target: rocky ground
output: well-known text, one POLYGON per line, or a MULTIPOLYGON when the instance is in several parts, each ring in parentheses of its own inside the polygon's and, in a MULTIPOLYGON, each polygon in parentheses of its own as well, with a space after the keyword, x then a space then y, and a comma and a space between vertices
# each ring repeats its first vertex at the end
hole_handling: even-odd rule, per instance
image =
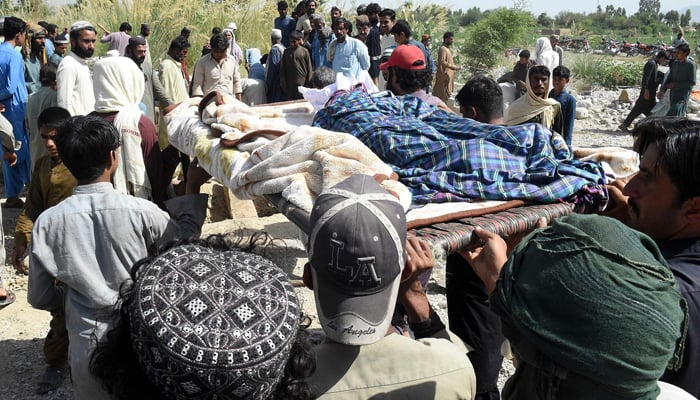
MULTIPOLYGON (((37 381, 44 368, 42 344, 48 329, 49 313, 32 309, 26 302, 27 275, 17 275, 11 265, 3 265, 1 271, 5 287, 15 292, 18 298, 15 303, 0 310, 0 355, 3 367, 0 376, 0 398, 4 400, 44 400, 73 399, 68 379, 58 390, 43 396, 34 394, 37 381)), ((576 120, 573 145, 587 147, 618 146, 630 148, 633 140, 629 134, 615 130, 630 110, 632 103, 618 102, 621 91, 592 90, 591 92, 576 94, 580 110, 584 108, 587 118, 576 120)), ((268 249, 267 255, 290 274, 290 279, 300 279, 302 266, 306 262, 304 248, 295 226, 280 214, 258 218, 242 218, 235 220, 222 220, 221 216, 212 216, 212 220, 204 226, 204 234, 240 230, 244 235, 262 229, 278 240, 279 245, 268 249)), ((8 263, 13 245, 13 232, 19 210, 5 208, 3 199, 2 215, 8 263)), ((446 304, 444 289, 433 283, 429 286, 431 301, 446 322, 446 304)), ((298 288, 298 294, 307 312, 315 318, 315 309, 312 292, 304 288, 298 288)), ((503 380, 512 372, 512 365, 504 363, 503 380)), ((629 94, 633 101, 639 89, 629 89, 629 94)))

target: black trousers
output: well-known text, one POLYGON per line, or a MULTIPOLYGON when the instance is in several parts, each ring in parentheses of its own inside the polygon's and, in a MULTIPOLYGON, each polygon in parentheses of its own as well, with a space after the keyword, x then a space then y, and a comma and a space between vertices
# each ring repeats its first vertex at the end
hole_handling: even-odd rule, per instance
POLYGON ((447 273, 446 277, 449 326, 450 330, 460 337, 465 343, 474 349, 468 355, 475 371, 477 399, 499 400, 500 396, 497 386, 498 377, 503 360, 500 349, 504 338, 501 329, 501 320, 490 308, 486 288, 466 260, 456 253, 447 257, 447 273))
POLYGON ((649 100, 644 100, 641 96, 635 103, 632 109, 627 117, 622 124, 627 128, 639 115, 644 114, 645 116, 649 116, 653 108, 656 104, 656 101, 653 97, 649 100))

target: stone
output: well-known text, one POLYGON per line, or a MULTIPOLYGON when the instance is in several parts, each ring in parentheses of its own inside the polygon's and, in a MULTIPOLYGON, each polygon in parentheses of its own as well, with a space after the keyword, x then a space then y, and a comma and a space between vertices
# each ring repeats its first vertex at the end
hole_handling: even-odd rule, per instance
POLYGON ((590 118, 590 113, 589 115, 588 109, 581 107, 577 107, 576 110, 576 114, 575 119, 579 120, 582 119, 586 119, 590 118))
POLYGON ((618 102, 622 103, 623 102, 630 102, 630 100, 628 92, 625 88, 621 92, 619 97, 618 98, 618 102))

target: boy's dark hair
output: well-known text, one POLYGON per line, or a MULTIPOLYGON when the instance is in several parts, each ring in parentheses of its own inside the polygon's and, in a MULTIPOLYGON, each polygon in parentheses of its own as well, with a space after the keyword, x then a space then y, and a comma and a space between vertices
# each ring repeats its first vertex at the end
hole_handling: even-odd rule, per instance
POLYGON ((187 36, 191 34, 191 30, 187 27, 186 26, 182 28, 180 34, 182 36, 187 36))
POLYGON ((397 85, 404 91, 408 93, 412 93, 422 88, 425 88, 431 76, 431 72, 427 69, 415 70, 406 70, 394 67, 390 68, 390 73, 397 77, 397 85))
POLYGON ((303 34, 299 31, 293 30, 289 35, 289 39, 290 41, 294 40, 298 40, 303 38, 303 34))
POLYGON ((224 35, 220 33, 212 36, 210 40, 210 44, 211 48, 212 51, 217 50, 224 50, 229 48, 229 42, 225 35, 224 35))
POLYGON ((57 66, 52 63, 47 63, 42 66, 40 70, 40 82, 42 86, 51 86, 56 80, 57 66))
POLYGON ((52 130, 57 129, 62 125, 71 119, 70 113, 65 109, 61 107, 49 107, 40 113, 37 119, 37 124, 38 128, 45 127, 52 130))
POLYGON ((676 47, 676 51, 680 51, 684 53, 689 54, 690 52, 690 48, 688 44, 686 43, 682 43, 676 47))
POLYGON ((529 59, 531 55, 529 51, 530 50, 524 49, 522 50, 521 50, 518 56, 521 57, 529 59))
POLYGON ((460 106, 471 106, 479 109, 484 116, 489 120, 496 119, 503 116, 503 94, 499 85, 492 79, 486 76, 479 76, 471 79, 465 83, 456 96, 456 99, 460 106))
POLYGON ((391 32, 392 34, 397 35, 403 33, 409 39, 412 35, 412 31, 409 23, 405 20, 397 20, 393 27, 392 26, 391 32))
POLYGON ((660 50, 656 55, 655 57, 657 60, 662 58, 667 59, 669 59, 669 55, 664 50, 660 50))
POLYGON ((222 33, 222 31, 220 27, 216 27, 216 26, 212 28, 212 35, 216 35, 222 33))
POLYGON ((190 48, 191 46, 188 40, 188 39, 183 36, 179 36, 177 37, 171 41, 168 51, 172 51, 174 50, 179 52, 180 51, 187 48, 190 48))
POLYGON ((446 40, 451 37, 454 37, 454 33, 449 31, 443 34, 443 40, 446 40))
POLYGON ((48 34, 53 34, 57 32, 58 26, 54 24, 46 24, 48 25, 44 28, 46 29, 48 34))
POLYGON ((122 32, 126 31, 130 31, 132 30, 132 26, 128 22, 124 22, 120 24, 119 31, 123 31, 122 32))
POLYGON ((282 0, 277 3, 277 8, 280 9, 288 9, 289 7, 288 3, 286 1, 282 0))
POLYGON ((389 8, 386 8, 380 11, 379 15, 381 17, 387 16, 391 19, 389 20, 395 21, 396 17, 396 14, 394 10, 389 8))
POLYGON ((99 117, 87 115, 74 117, 60 126, 57 130, 55 141, 59 155, 69 170, 80 184, 86 184, 92 182, 104 173, 113 151, 117 150, 121 144, 120 135, 116 128, 109 122, 99 117))
POLYGON ((571 75, 571 73, 568 67, 562 65, 555 67, 555 68, 552 73, 552 76, 563 77, 561 78, 569 79, 571 75))
POLYGON ((342 12, 339 7, 335 6, 333 6, 330 11, 331 13, 331 14, 335 11, 342 12))
POLYGON ((12 40, 19 33, 26 32, 27 28, 27 24, 23 20, 13 16, 5 17, 4 24, 4 28, 3 30, 7 41, 8 40, 12 40))

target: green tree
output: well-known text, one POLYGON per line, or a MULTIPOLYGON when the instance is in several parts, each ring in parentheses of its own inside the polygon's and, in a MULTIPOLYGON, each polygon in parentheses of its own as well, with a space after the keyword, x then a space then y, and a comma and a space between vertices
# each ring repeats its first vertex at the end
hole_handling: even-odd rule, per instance
POLYGON ((664 16, 665 23, 671 26, 677 26, 680 22, 680 14, 675 10, 670 10, 672 11, 668 11, 664 16))
POLYGON ((646 14, 651 15, 658 16, 660 9, 660 0, 639 0, 639 7, 638 14, 646 14))
POLYGON ((465 14, 461 16, 459 24, 462 26, 467 26, 471 24, 475 23, 482 18, 482 13, 479 7, 472 7, 467 10, 465 14))
POLYGON ((513 45, 529 29, 535 25, 535 20, 531 13, 517 9, 500 8, 490 11, 486 17, 476 23, 464 43, 462 52, 466 57, 466 63, 472 70, 483 71, 491 70, 498 62, 506 48, 513 45))
POLYGON ((547 15, 547 13, 542 13, 538 16, 537 21, 538 25, 542 26, 543 27, 550 27, 553 25, 554 21, 552 18, 547 15))
POLYGON ((686 27, 684 26, 689 26, 691 21, 691 10, 689 9, 687 9, 684 14, 680 16, 680 25, 686 27))

